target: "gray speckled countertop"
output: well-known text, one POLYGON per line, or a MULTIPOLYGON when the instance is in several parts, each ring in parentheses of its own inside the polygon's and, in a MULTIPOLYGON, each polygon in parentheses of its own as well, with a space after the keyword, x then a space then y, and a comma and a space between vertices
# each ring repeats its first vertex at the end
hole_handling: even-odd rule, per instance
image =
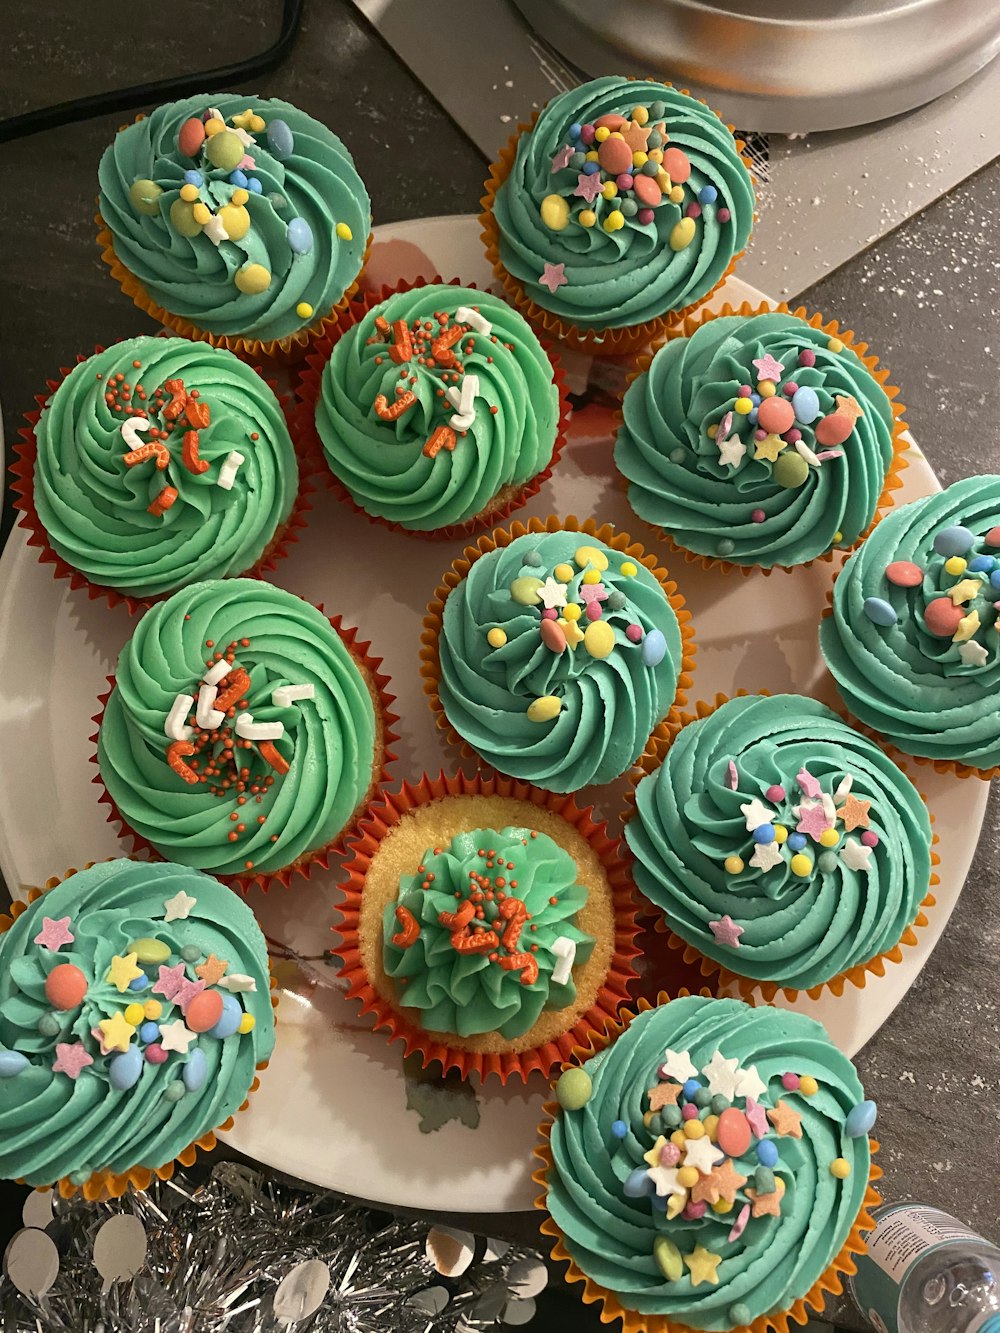
MULTIPOLYGON (((881 1106, 879 1125, 885 1196, 933 1201, 1000 1241, 1000 1017, 996 977, 1000 943, 1000 800, 995 789, 972 870, 949 927, 914 988, 857 1059, 862 1079, 881 1106)), ((1000 162, 995 162, 930 209, 800 296, 805 305, 841 320, 871 342, 901 388, 913 434, 944 484, 1000 465, 1000 162)), ((0 331, 1 387, 8 437, 49 373, 95 344, 135 333, 149 324, 107 278, 92 238, 96 163, 121 117, 93 120, 0 148, 3 319, 0 331)), ((476 210, 485 165, 478 153, 378 40, 361 25, 346 0, 311 0, 292 56, 261 90, 293 101, 335 127, 349 143, 373 197, 378 221, 476 210)), ((122 6, 109 0, 49 0, 43 33, 33 7, 7 7, 0 59, 0 115, 113 86, 221 62, 271 41, 279 5, 226 8, 223 24, 207 23, 201 0, 180 0, 146 11, 141 35, 121 19, 122 6)), ((594 1312, 556 1301, 546 1314, 546 1327, 598 1328, 594 1312)), ((834 1312, 848 1324, 858 1318, 843 1304, 834 1312)), ((534 1225, 527 1215, 516 1229, 529 1233, 534 1225)))

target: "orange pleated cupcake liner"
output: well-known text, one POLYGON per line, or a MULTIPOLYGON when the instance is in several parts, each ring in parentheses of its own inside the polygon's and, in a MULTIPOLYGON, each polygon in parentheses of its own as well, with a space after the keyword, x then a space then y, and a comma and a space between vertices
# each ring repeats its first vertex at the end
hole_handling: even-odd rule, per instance
MULTIPOLYGON (((853 330, 841 329, 838 320, 824 321, 819 313, 810 314, 804 307, 791 308, 787 303, 762 302, 756 305, 745 301, 736 306, 726 303, 718 310, 701 309, 686 316, 680 325, 669 332, 667 341, 692 335, 700 326, 719 316, 738 316, 747 318, 766 313, 783 313, 792 315, 838 339, 855 353, 879 383, 889 400, 893 416, 892 455, 873 520, 850 546, 839 545, 809 560, 793 566, 777 564, 768 567, 752 564, 746 565, 694 552, 678 543, 672 534, 654 524, 649 524, 656 536, 689 564, 699 564, 705 569, 768 577, 776 570, 791 573, 822 562, 831 562, 836 554, 847 555, 858 547, 871 533, 895 502, 894 492, 903 485, 902 472, 910 465, 906 456, 909 446, 904 436, 908 428, 904 418, 905 407, 898 401, 899 387, 887 383, 890 372, 886 367, 879 368, 877 357, 868 354, 868 344, 857 339, 853 330)), ((626 380, 626 389, 650 368, 656 349, 642 353, 626 380)), ((623 402, 619 402, 616 414, 617 428, 624 426, 623 402)), ((618 482, 627 497, 629 489, 629 481, 619 473, 618 482)))
MULTIPOLYGON (((172 1177, 178 1164, 188 1168, 195 1163, 199 1151, 210 1153, 217 1145, 217 1134, 229 1130, 235 1122, 235 1116, 248 1108, 251 1096, 259 1088, 259 1079, 255 1073, 245 1098, 236 1111, 220 1124, 199 1137, 168 1162, 157 1168, 136 1166, 121 1174, 104 1171, 95 1172, 88 1180, 78 1186, 67 1177, 62 1177, 49 1186, 36 1187, 43 1191, 50 1188, 66 1199, 80 1194, 89 1201, 101 1201, 121 1197, 131 1190, 138 1192, 148 1189, 154 1178, 166 1181, 172 1177)), ((97 863, 91 860, 80 867, 67 869, 62 876, 50 877, 41 888, 29 887, 26 900, 13 900, 8 911, 0 914, 0 934, 5 933, 28 907, 45 893, 79 872, 90 868, 97 863)), ((270 977, 270 999, 276 1024, 278 1003, 277 983, 272 971, 270 977)), ((269 1061, 264 1059, 255 1066, 258 1073, 267 1069, 269 1061)))
MULTIPOLYGON (((901 754, 905 759, 920 765, 932 767, 936 773, 949 775, 962 779, 977 778, 988 782, 1000 776, 1000 764, 983 770, 958 760, 947 760, 898 750, 889 737, 854 716, 841 695, 835 676, 834 685, 841 700, 844 715, 853 727, 888 751, 901 754)), ((826 602, 821 613, 821 620, 833 615, 834 585, 830 586, 826 594, 826 602)), ((834 578, 835 584, 843 570, 843 565, 834 578)))
MULTIPOLYGON (((496 193, 509 176, 515 160, 518 141, 522 134, 532 133, 543 108, 539 108, 528 122, 520 122, 490 169, 481 200, 481 235, 489 263, 509 299, 534 326, 544 331, 547 337, 594 356, 619 357, 635 353, 661 340, 688 315, 703 306, 728 280, 745 250, 734 255, 718 282, 698 300, 679 310, 667 312, 658 318, 636 325, 605 329, 583 328, 543 307, 528 296, 521 282, 507 271, 500 258, 500 236, 494 213, 496 193)), ((713 110, 716 116, 734 137, 736 149, 747 168, 751 171, 751 162, 745 151, 745 142, 735 137, 735 127, 713 110)), ((687 89, 679 89, 684 95, 693 96, 687 89)), ((656 80, 667 87, 675 87, 668 82, 656 80)), ((694 98, 706 106, 704 99, 694 98)))
MULTIPOLYGON (((59 379, 46 379, 46 392, 35 396, 37 408, 25 414, 25 423, 14 442, 10 473, 14 507, 20 514, 19 525, 28 532, 27 545, 37 550, 39 563, 51 565, 54 579, 66 579, 74 591, 85 589, 90 600, 105 600, 110 608, 124 603, 129 614, 134 615, 170 595, 166 592, 153 597, 139 597, 93 581, 63 558, 54 548, 36 508, 34 496, 34 473, 37 450, 35 430, 45 404, 77 365, 106 350, 105 345, 97 345, 92 354, 77 355, 74 367, 60 367, 59 379)), ((306 515, 312 507, 311 494, 315 491, 318 462, 307 447, 298 458, 299 484, 289 515, 279 526, 260 559, 240 577, 265 578, 298 542, 300 530, 306 526, 306 515)), ((294 404, 259 365, 253 367, 279 401, 291 438, 295 441, 296 415, 294 404)))
MULTIPOLYGON (((371 642, 360 641, 358 629, 344 625, 339 615, 327 618, 362 673, 373 697, 376 719, 376 752, 380 762, 368 788, 349 820, 333 840, 319 848, 306 852, 289 865, 275 871, 249 871, 236 875, 225 875, 208 868, 204 872, 244 894, 255 886, 266 892, 274 882, 287 888, 297 874, 309 880, 314 869, 328 870, 333 858, 344 855, 348 840, 369 804, 391 781, 390 767, 398 757, 392 747, 401 738, 395 728, 399 720, 392 707, 396 700, 390 690, 391 678, 381 670, 383 660, 371 654, 371 642)), ((101 776, 98 760, 97 743, 107 704, 116 682, 114 675, 108 675, 106 691, 98 697, 99 711, 90 719, 98 725, 90 740, 95 747, 90 759, 98 771, 92 780, 100 789, 99 804, 107 806, 106 819, 131 846, 130 854, 157 861, 169 860, 147 839, 133 829, 111 796, 101 776)))
MULTIPOLYGON (((872 1157, 864 1200, 846 1240, 827 1268, 807 1292, 786 1310, 757 1316, 746 1328, 750 1333, 789 1333, 789 1323, 804 1325, 810 1317, 823 1311, 827 1295, 840 1295, 843 1290, 843 1278, 856 1272, 855 1256, 866 1251, 865 1235, 876 1227, 872 1212, 882 1201, 875 1187, 883 1172, 873 1159, 881 1145, 869 1137, 869 1146, 872 1157)), ((622 1305, 616 1293, 600 1285, 581 1270, 569 1251, 564 1234, 549 1215, 540 1222, 540 1232, 553 1240, 551 1255, 554 1260, 567 1264, 564 1281, 583 1284, 582 1301, 586 1304, 600 1304, 599 1316, 602 1324, 622 1320, 622 1333, 699 1333, 688 1325, 665 1316, 641 1314, 622 1305)), ((535 1208, 545 1214, 550 1173, 555 1171, 551 1142, 552 1124, 561 1112, 558 1103, 552 1099, 543 1106, 547 1119, 539 1127, 541 1143, 535 1147, 534 1154, 543 1164, 531 1176, 544 1192, 535 1199, 535 1208)), ((600 1036, 592 1037, 588 1045, 574 1052, 572 1064, 581 1064, 616 1040, 639 1014, 669 1002, 670 996, 661 992, 655 1005, 641 998, 633 1012, 623 1011, 615 1028, 600 1036)))
POLYGON ((566 379, 557 354, 547 342, 541 343, 551 364, 559 399, 559 411, 552 456, 546 467, 514 492, 502 503, 489 508, 462 523, 426 530, 418 530, 368 512, 356 502, 343 482, 334 474, 326 460, 321 439, 314 421, 322 384, 322 375, 334 346, 349 329, 362 321, 369 311, 395 294, 430 285, 448 285, 476 289, 476 284, 435 276, 430 278, 421 277, 412 282, 401 280, 393 286, 384 285, 381 289, 361 292, 329 325, 323 337, 310 348, 297 384, 298 406, 296 417, 296 437, 308 443, 311 451, 318 457, 327 485, 338 500, 375 525, 425 540, 464 539, 504 521, 536 494, 551 475, 561 455, 572 411, 566 379))
MULTIPOLYGON (((939 836, 933 827, 936 821, 933 812, 927 807, 932 829, 930 856, 932 869, 927 893, 920 903, 916 917, 905 929, 897 944, 817 985, 805 989, 804 993, 815 1001, 827 990, 839 999, 848 983, 863 991, 870 976, 885 976, 886 964, 902 962, 902 948, 915 946, 919 941, 916 932, 929 924, 926 912, 936 905, 934 889, 941 883, 936 868, 940 863, 939 836)), ((685 964, 698 967, 702 976, 718 989, 736 989, 742 999, 750 1001, 758 990, 767 1003, 771 1003, 780 991, 788 1002, 800 995, 800 989, 742 975, 706 955, 679 935, 667 919, 663 909, 651 903, 654 930, 664 935, 669 948, 679 953, 685 964)), ((635 816, 636 790, 640 780, 656 771, 665 757, 665 746, 647 748, 638 765, 640 772, 634 776, 626 797, 626 807, 622 816, 623 824, 635 816)), ((697 701, 694 712, 682 715, 682 726, 704 719, 733 698, 749 696, 750 691, 738 689, 731 695, 718 693, 712 703, 697 701)), ((872 734, 868 735, 909 779, 904 757, 872 734)), ((855 726, 844 710, 835 709, 847 725, 855 726)), ((770 697, 771 691, 761 689, 753 693, 770 697)), ((926 806, 926 796, 917 788, 918 794, 926 806)), ((644 897, 637 888, 639 900, 644 897)))
POLYGON ((425 1067, 437 1061, 445 1072, 455 1068, 462 1078, 496 1076, 502 1084, 515 1077, 525 1081, 534 1070, 546 1074, 568 1058, 580 1044, 614 1026, 621 1007, 637 977, 633 961, 638 955, 632 882, 621 856, 621 841, 610 838, 606 823, 595 822, 592 807, 581 809, 570 796, 554 794, 499 775, 447 775, 442 771, 436 778, 425 774, 415 784, 406 782, 368 809, 352 842, 351 857, 345 866, 348 877, 340 910, 344 921, 333 930, 341 937, 341 946, 332 950, 343 960, 339 973, 348 983, 348 998, 361 1001, 361 1015, 374 1014, 376 1030, 387 1030, 389 1042, 404 1042, 404 1056, 419 1053, 425 1067), (366 875, 384 837, 412 810, 448 796, 506 797, 525 802, 557 815, 586 840, 597 856, 609 884, 614 918, 614 948, 609 968, 591 1006, 565 1033, 534 1048, 519 1052, 477 1052, 444 1044, 379 995, 370 981, 361 953, 358 932, 366 875))
POLYGON ((482 536, 453 561, 435 592, 423 620, 420 655, 423 687, 439 729, 462 756, 484 764, 479 755, 448 721, 439 693, 440 663, 439 641, 447 596, 464 580, 474 562, 491 551, 508 546, 514 540, 529 533, 577 532, 594 538, 647 568, 659 582, 677 618, 682 640, 682 655, 675 696, 667 715, 652 732, 644 748, 664 747, 670 743, 681 726, 681 711, 693 682, 696 646, 692 617, 676 584, 662 566, 627 534, 608 524, 599 525, 591 518, 580 520, 571 514, 564 519, 551 515, 544 520, 532 516, 526 523, 516 520, 507 528, 499 528, 490 534, 482 536))

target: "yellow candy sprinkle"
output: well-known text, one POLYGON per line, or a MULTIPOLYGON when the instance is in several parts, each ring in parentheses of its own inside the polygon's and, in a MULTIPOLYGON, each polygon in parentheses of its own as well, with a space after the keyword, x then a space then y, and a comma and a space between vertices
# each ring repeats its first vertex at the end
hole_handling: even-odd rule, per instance
POLYGON ((645 1127, 649 1128, 651 1124, 653 1116, 658 1113, 651 1111, 644 1112, 643 1121, 645 1127))
POLYGON ((645 107, 637 106, 631 110, 631 119, 641 126, 647 124, 649 117, 648 111, 645 107))
POLYGON ((133 1002, 126 1007, 124 1011, 125 1020, 135 1028, 144 1020, 144 1008, 142 1004, 133 1002))
POLYGON ((837 354, 844 350, 844 343, 838 338, 831 338, 827 344, 827 349, 832 353, 837 354))
POLYGON ((741 873, 744 868, 744 863, 741 857, 736 855, 732 855, 725 858, 724 867, 727 873, 733 875, 741 873))
POLYGON ((800 1079, 799 1087, 798 1091, 804 1095, 809 1096, 815 1095, 818 1090, 818 1084, 815 1078, 809 1075, 802 1075, 800 1079))
POLYGON ((241 187, 234 190, 230 200, 231 204, 238 206, 246 204, 249 199, 249 192, 241 187))
POLYGON ((596 224, 597 216, 595 212, 589 209, 584 209, 577 215, 577 219, 580 224, 586 228, 592 227, 596 224))
POLYGON ((620 567, 620 573, 627 577, 634 577, 638 571, 637 567, 632 561, 624 561, 620 567))
POLYGON ((610 138, 611 132, 607 126, 603 126, 596 129, 594 137, 596 142, 601 143, 610 138))
POLYGON ((648 155, 642 151, 635 151, 633 154, 633 167, 642 167, 649 159, 648 155))
POLYGON ((528 720, 538 723, 548 722, 558 717, 562 707, 561 699, 556 696, 549 695, 537 698, 528 706, 527 713, 528 720))
POLYGON ((662 149, 656 148, 649 151, 648 155, 649 159, 657 163, 662 162, 663 157, 663 153, 662 149))
POLYGON ((208 223, 212 215, 208 206, 201 202, 195 204, 192 211, 192 215, 194 222, 202 226, 208 223))
POLYGON ((556 580, 567 584, 574 576, 575 571, 570 564, 563 562, 555 566, 553 573, 556 580))
POLYGON ((783 1195, 786 1187, 783 1179, 779 1176, 775 1180, 776 1191, 779 1195, 783 1195))
POLYGON ((720 1117, 714 1114, 708 1116, 702 1123, 704 1126, 706 1134, 711 1142, 716 1142, 717 1130, 720 1117))
POLYGON ((741 397, 736 398, 734 405, 734 409, 738 414, 745 415, 749 414, 753 407, 752 400, 748 397, 741 397))
POLYGON ((162 1006, 161 1002, 155 999, 149 999, 143 1003, 143 1015, 145 1019, 154 1020, 158 1019, 162 1014, 162 1006))
POLYGON ((589 150, 585 156, 587 161, 598 161, 599 156, 597 150, 589 150))
POLYGON ((851 1174, 851 1166, 844 1158, 836 1158, 830 1164, 830 1171, 833 1176, 839 1179, 845 1179, 851 1174))
POLYGON ((811 874, 813 866, 813 862, 809 856, 803 853, 798 853, 791 858, 790 867, 792 871, 796 876, 804 878, 811 874))
POLYGON ((671 181, 669 176, 665 171, 661 169, 656 177, 657 183, 665 196, 669 197, 671 186, 671 181))
POLYGON ((248 294, 258 294, 266 290, 271 282, 271 273, 261 265, 256 263, 251 263, 235 272, 234 281, 238 289, 248 294))
POLYGON ((692 1140, 696 1140, 705 1136, 706 1131, 703 1123, 699 1120, 695 1119, 684 1121, 682 1128, 686 1139, 692 1140))
POLYGON ((617 196, 618 192, 617 184, 613 181, 606 181, 603 185, 601 191, 603 197, 607 200, 613 199, 617 196))
POLYGON ((945 570, 949 575, 956 576, 963 574, 967 567, 967 562, 963 557, 957 556, 951 556, 945 563, 945 570))
POLYGON ((562 231, 568 224, 570 211, 568 201, 560 195, 554 194, 549 194, 541 201, 540 214, 543 224, 549 229, 555 231, 562 231))
POLYGON ((505 631, 499 627, 494 627, 487 633, 487 640, 490 646, 494 648, 499 648, 505 645, 507 641, 507 636, 505 631))
POLYGON ((720 1197, 712 1206, 714 1212, 718 1214, 725 1214, 731 1211, 733 1207, 733 1202, 720 1197))
POLYGON ((666 1215, 668 1219, 671 1219, 679 1214, 686 1205, 688 1197, 687 1193, 671 1195, 668 1199, 667 1204, 666 1215))
POLYGON ((625 219, 624 215, 620 210, 616 209, 610 212, 604 221, 603 226, 606 231, 610 233, 624 228, 625 219))
POLYGON ((757 385, 757 390, 762 398, 767 398, 775 395, 776 391, 776 385, 774 381, 768 380, 760 380, 757 385))
POLYGON ((579 627, 578 619, 568 619, 561 617, 557 622, 565 635, 567 644, 571 650, 575 649, 577 645, 583 641, 584 636, 579 627))
POLYGON ((198 187, 192 184, 185 184, 180 191, 180 198, 187 202, 193 202, 197 200, 199 196, 198 191, 198 187))
POLYGON ((582 614, 580 605, 575 604, 568 604, 563 610, 563 618, 569 621, 574 622, 579 620, 582 614))
POLYGON ((712 423, 706 429, 706 433, 709 439, 716 439, 718 434, 718 423, 712 423))
POLYGON ((673 251, 678 252, 689 247, 695 235, 695 222, 693 218, 685 217, 675 224, 668 239, 670 247, 673 251))
POLYGON ((685 1188, 691 1188, 698 1182, 700 1175, 697 1168, 692 1166, 684 1166, 679 1169, 677 1173, 677 1183, 685 1188))
POLYGON ((601 581, 601 574, 597 569, 589 568, 584 573, 581 580, 582 584, 589 585, 595 585, 601 581))
POLYGON ((353 240, 353 233, 348 224, 341 222, 336 224, 335 230, 337 237, 342 240, 347 241, 353 240))
POLYGON ((240 1021, 238 1032, 244 1035, 250 1032, 255 1027, 255 1020, 252 1014, 244 1013, 240 1021))
POLYGON ((835 543, 839 543, 843 538, 843 533, 839 530, 834 533, 832 541, 835 543))
POLYGON ((225 123, 221 120, 213 117, 204 123, 204 129, 206 137, 211 137, 217 134, 224 132, 226 129, 225 123))
POLYGON ((615 637, 613 628, 607 621, 597 620, 590 623, 585 631, 583 645, 592 658, 602 660, 609 657, 615 646, 615 637))
POLYGON ((306 319, 310 318, 314 312, 313 306, 307 302, 304 301, 297 304, 296 309, 296 313, 299 318, 306 319))
POLYGON ((198 235, 201 230, 201 223, 195 219, 195 210, 204 209, 205 215, 209 214, 207 208, 203 205, 198 204, 192 205, 188 202, 177 199, 170 205, 169 216, 172 227, 182 235, 189 237, 198 235))
POLYGON ((679 1129, 672 1132, 669 1140, 677 1147, 683 1149, 686 1145, 687 1140, 682 1130, 679 1129))
MULTIPOLYGON (((683 186, 679 185, 675 185, 670 189, 669 196, 672 203, 679 204, 683 202, 684 194, 683 186)), ((693 219, 686 218, 682 221, 691 221, 693 230, 693 219)))
POLYGON ((230 240, 239 241, 246 235, 250 228, 251 222, 249 212, 245 207, 234 205, 224 205, 218 212, 230 240))
POLYGON ((574 552, 574 560, 578 567, 585 568, 588 564, 593 566, 596 570, 603 571, 608 568, 608 558, 599 548, 589 545, 582 545, 574 552))
POLYGON ((788 835, 788 830, 784 825, 774 824, 775 842, 780 845, 786 842, 788 835))
POLYGON ((820 838, 820 844, 826 848, 834 847, 840 842, 840 836, 834 828, 829 828, 822 831, 820 838))

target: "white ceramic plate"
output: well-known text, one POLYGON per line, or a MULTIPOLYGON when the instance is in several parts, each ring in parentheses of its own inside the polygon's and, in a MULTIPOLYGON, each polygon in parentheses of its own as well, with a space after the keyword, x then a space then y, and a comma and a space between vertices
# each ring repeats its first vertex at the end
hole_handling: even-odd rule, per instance
MULTIPOLYGON (((250 1108, 226 1137, 235 1148, 291 1175, 373 1200, 426 1209, 506 1212, 531 1206, 530 1157, 546 1084, 540 1077, 509 1087, 426 1083, 403 1069, 399 1047, 374 1034, 345 1000, 321 954, 330 946, 336 875, 331 872, 251 900, 269 936, 300 957, 279 965, 282 992, 277 1050, 250 1108)), ((70 591, 37 561, 17 529, 0 562, 0 721, 4 755, 0 771, 0 865, 13 891, 77 864, 120 851, 92 784, 91 713, 131 626, 126 612, 70 591)), ((300 542, 278 568, 279 583, 359 625, 385 659, 403 720, 397 778, 454 765, 434 728, 418 676, 418 637, 425 604, 461 543, 430 543, 374 527, 325 495, 300 542), (368 572, 357 574, 361 552, 368 572)), ((744 688, 802 692, 832 701, 832 684, 817 651, 817 625, 832 571, 829 564, 767 578, 721 577, 674 559, 674 569, 694 615, 699 649, 693 699, 744 688)), ((983 817, 988 784, 954 781, 922 766, 917 775, 936 817, 942 863, 938 904, 917 946, 866 988, 797 1005, 822 1020, 839 1046, 852 1055, 869 1039, 907 992, 942 930, 961 890, 983 817)), ((610 407, 594 404, 580 414, 559 468, 526 512, 589 515, 617 523, 652 549, 665 550, 628 509, 611 471, 610 407)), ((370 270, 376 282, 431 273, 488 283, 475 220, 465 217, 393 225, 378 229, 370 270)), ((900 502, 940 488, 924 458, 913 448, 900 502)), ((600 813, 614 818, 621 798, 606 789, 595 794, 600 813)), ((759 294, 732 279, 725 298, 760 300, 759 294)), ((580 388, 588 368, 581 359, 568 368, 580 388)))

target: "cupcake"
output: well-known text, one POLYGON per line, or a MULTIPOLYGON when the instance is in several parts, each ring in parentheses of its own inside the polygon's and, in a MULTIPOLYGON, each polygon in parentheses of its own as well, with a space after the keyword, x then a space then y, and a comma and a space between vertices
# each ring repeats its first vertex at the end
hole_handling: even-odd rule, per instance
POLYGON ((852 1255, 863 1251, 862 1233, 874 1225, 868 1208, 879 1201, 869 1182, 879 1176, 868 1135, 877 1114, 849 1060, 834 1047, 821 1024, 797 1012, 749 1007, 737 1000, 689 996, 642 1009, 610 1046, 561 1074, 543 1133, 550 1141, 537 1151, 546 1166, 535 1177, 546 1191, 537 1204, 549 1212, 541 1230, 557 1239, 553 1257, 570 1261, 569 1280, 586 1282, 583 1300, 602 1303, 602 1320, 622 1319, 625 1333, 664 1333, 679 1327, 725 1333, 748 1325, 756 1333, 806 1322, 807 1308, 822 1309, 825 1293, 842 1290, 841 1273, 854 1271, 852 1255))
POLYGON ((524 1077, 530 1069, 550 1070, 593 1031, 604 1031, 615 1018, 633 975, 635 922, 627 873, 604 829, 566 798, 547 797, 522 783, 441 776, 391 794, 366 817, 349 864, 339 950, 350 994, 407 1048, 462 1072, 524 1077))
POLYGON ((794 567, 855 544, 870 529, 879 511, 890 503, 903 448, 902 408, 892 401, 896 393, 863 344, 852 346, 849 335, 805 312, 747 306, 685 323, 683 336, 666 342, 627 389, 622 404, 623 422, 615 446, 615 464, 626 481, 630 507, 687 553, 744 568, 794 567))
POLYGON ((624 534, 586 522, 550 518, 484 538, 449 570, 425 621, 422 672, 440 723, 456 740, 497 770, 555 792, 570 792, 616 779, 637 761, 654 730, 666 737, 689 684, 693 660, 693 635, 683 601, 663 570, 624 534))
POLYGON ((268 1062, 275 1040, 266 942, 249 908, 217 880, 178 865, 119 859, 74 871, 0 920, 0 1176, 39 1186, 57 1185, 65 1196, 81 1188, 89 1198, 121 1195, 130 1186, 145 1189, 154 1174, 168 1178, 176 1160, 190 1166, 197 1147, 213 1148, 215 1128, 227 1128, 258 1082, 254 1073, 268 1062))
POLYGON ((598 78, 555 96, 529 126, 522 126, 492 168, 485 189, 483 224, 488 257, 509 295, 528 317, 551 333, 595 353, 622 354, 648 342, 722 283, 746 244, 754 217, 752 178, 730 130, 708 107, 688 94, 661 83, 614 76, 598 78))
POLYGON ((487 292, 433 282, 356 302, 341 318, 334 342, 316 348, 302 386, 307 412, 312 415, 337 489, 364 514, 402 529, 435 536, 454 536, 499 520, 537 491, 554 464, 568 408, 560 394, 562 379, 525 319, 505 302, 487 292))
POLYGON ((1000 475, 965 478, 943 491, 912 502, 892 512, 844 566, 834 585, 831 614, 820 623, 820 647, 846 706, 856 718, 904 751, 964 774, 988 778, 1000 772, 1000 636, 1000 475))
POLYGON ((23 437, 15 485, 25 524, 57 573, 117 601, 148 602, 201 579, 236 575, 273 564, 282 549, 300 482, 295 453, 279 400, 261 376, 231 353, 181 338, 138 337, 114 345, 78 362, 51 390, 23 437))
POLYGON ((932 831, 925 803, 904 773, 874 744, 817 701, 796 695, 754 696, 721 701, 682 729, 658 769, 640 780, 624 836, 635 858, 634 879, 643 896, 663 913, 663 923, 705 963, 704 971, 734 974, 747 995, 758 982, 768 999, 781 987, 790 998, 798 989, 816 993, 827 983, 839 994, 847 978, 863 987, 867 969, 882 972, 884 959, 900 960, 899 942, 915 943, 912 925, 925 923, 921 911, 932 883, 932 831))
POLYGON ((197 583, 147 611, 123 649, 100 720, 96 759, 112 812, 140 847, 149 846, 163 857, 245 883, 281 878, 327 857, 379 784, 392 738, 379 662, 347 631, 295 595, 254 579, 197 583))
POLYGON ((356 288, 370 236, 372 205, 346 145, 321 123, 286 102, 243 94, 206 94, 167 104, 120 130, 100 161, 99 236, 104 258, 125 292, 155 319, 189 336, 253 352, 286 352, 303 344, 356 288))

